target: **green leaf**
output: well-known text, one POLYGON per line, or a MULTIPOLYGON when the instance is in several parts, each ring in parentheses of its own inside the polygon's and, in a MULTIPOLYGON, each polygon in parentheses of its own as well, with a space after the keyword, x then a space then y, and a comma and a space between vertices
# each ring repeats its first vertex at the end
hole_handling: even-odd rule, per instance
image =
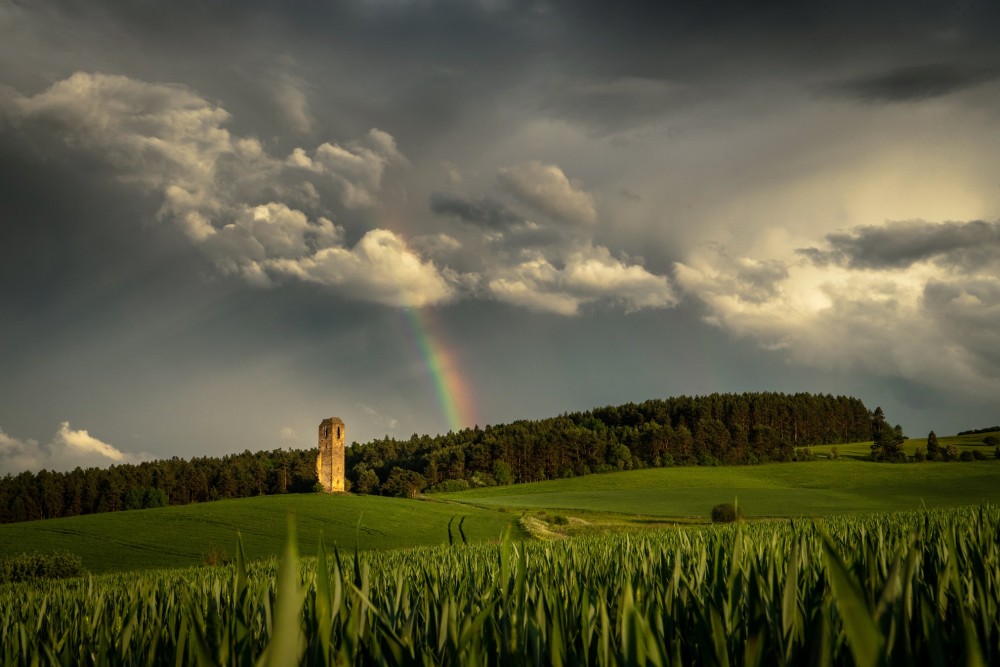
POLYGON ((867 605, 861 588, 849 573, 829 535, 817 523, 817 528, 822 537, 824 557, 829 575, 833 598, 838 610, 852 655, 856 664, 860 667, 875 667, 882 660, 884 640, 867 605))

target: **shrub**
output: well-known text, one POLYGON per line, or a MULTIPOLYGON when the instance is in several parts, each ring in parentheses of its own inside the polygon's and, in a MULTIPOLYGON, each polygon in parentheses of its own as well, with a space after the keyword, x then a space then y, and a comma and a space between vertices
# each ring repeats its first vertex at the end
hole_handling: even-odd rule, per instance
POLYGON ((551 523, 558 525, 567 525, 570 523, 569 518, 563 515, 554 515, 552 519, 551 523))
POLYGON ((811 449, 807 447, 803 447, 796 450, 794 454, 794 461, 813 461, 817 459, 814 453, 811 449))
POLYGON ((403 469, 399 467, 394 467, 391 471, 388 478, 382 485, 381 491, 383 495, 408 498, 413 498, 426 487, 426 481, 424 477, 418 473, 414 471, 403 469))
POLYGON ((975 459, 973 452, 968 450, 963 450, 959 456, 959 460, 965 462, 976 460, 975 459))
POLYGON ((466 490, 470 488, 469 483, 464 479, 446 479, 426 489, 430 492, 450 492, 466 490))
POLYGON ((475 487, 490 487, 497 486, 497 481, 493 476, 487 473, 479 472, 474 472, 469 479, 469 484, 470 488, 475 487))
POLYGON ((227 551, 218 547, 213 543, 206 551, 202 553, 202 561, 205 566, 211 567, 224 566, 230 564, 232 560, 227 551))
POLYGON ((500 460, 496 460, 493 465, 492 473, 498 485, 508 485, 513 484, 514 480, 511 466, 506 461, 500 460))
POLYGON ((738 508, 734 503, 722 503, 712 508, 711 516, 713 523, 728 523, 736 521, 742 521, 744 518, 742 508, 738 508))
POLYGON ((959 451, 957 446, 953 444, 949 444, 945 449, 943 455, 943 460, 948 461, 956 460, 959 455, 959 451))
POLYGON ((974 460, 979 461, 987 460, 987 456, 982 452, 978 450, 973 450, 972 453, 974 460))
POLYGON ((829 449, 828 458, 835 460, 839 458, 839 450, 837 446, 834 446, 829 449))
POLYGON ((984 438, 983 443, 988 446, 1000 446, 1000 438, 991 435, 984 438))
POLYGON ((925 461, 927 457, 923 449, 919 447, 915 449, 913 456, 914 461, 920 462, 925 461))
POLYGON ((80 576, 87 574, 80 558, 67 552, 56 551, 50 554, 36 553, 26 553, 0 558, 0 583, 27 581, 38 579, 56 579, 80 576))

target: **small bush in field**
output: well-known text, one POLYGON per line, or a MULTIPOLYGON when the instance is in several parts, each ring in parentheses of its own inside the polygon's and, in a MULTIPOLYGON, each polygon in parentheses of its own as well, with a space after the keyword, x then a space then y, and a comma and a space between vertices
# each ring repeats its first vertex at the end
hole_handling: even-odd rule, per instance
POLYGON ((731 503, 723 503, 712 508, 711 516, 713 523, 729 523, 743 520, 744 516, 742 509, 731 503))

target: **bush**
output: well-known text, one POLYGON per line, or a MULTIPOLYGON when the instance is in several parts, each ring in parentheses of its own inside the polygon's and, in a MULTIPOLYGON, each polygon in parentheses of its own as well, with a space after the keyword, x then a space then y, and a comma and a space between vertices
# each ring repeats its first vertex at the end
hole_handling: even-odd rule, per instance
POLYGON ((723 503, 712 508, 711 516, 713 523, 730 523, 736 521, 742 521, 744 518, 743 510, 732 503, 723 503))
POLYGON ((479 472, 474 472, 468 480, 470 488, 489 487, 497 486, 497 481, 493 476, 487 473, 479 472))
POLYGON ((408 498, 413 498, 426 487, 426 481, 424 477, 418 473, 414 471, 403 469, 399 467, 394 467, 391 471, 388 478, 382 485, 381 491, 383 495, 408 498))
POLYGON ((35 553, 24 553, 17 555, 0 558, 0 583, 27 581, 38 579, 55 579, 81 576, 87 573, 80 558, 70 553, 57 551, 50 554, 35 553))
POLYGON ((978 450, 973 450, 972 452, 974 460, 979 461, 983 461, 987 459, 987 456, 982 452, 978 450))
POLYGON ((815 461, 816 457, 813 451, 810 448, 804 447, 795 450, 794 456, 794 460, 799 462, 808 461, 815 461))
POLYGON ((469 483, 464 479, 446 479, 432 486, 427 489, 428 492, 450 492, 466 490, 470 488, 469 483))
POLYGON ((957 446, 953 444, 949 444, 945 449, 943 455, 943 459, 946 461, 952 461, 957 459, 959 455, 959 451, 957 446))
POLYGON ((828 459, 835 460, 839 458, 839 450, 837 446, 834 446, 830 448, 828 455, 828 459))
POLYGON ((1000 438, 991 435, 984 438, 983 443, 988 446, 996 446, 1000 445, 1000 438))
POLYGON ((205 566, 210 567, 215 567, 224 566, 230 564, 233 560, 227 551, 218 547, 213 542, 206 551, 202 553, 202 561, 205 566))
POLYGON ((963 450, 959 456, 959 460, 965 462, 976 460, 975 459, 973 452, 968 450, 963 450))

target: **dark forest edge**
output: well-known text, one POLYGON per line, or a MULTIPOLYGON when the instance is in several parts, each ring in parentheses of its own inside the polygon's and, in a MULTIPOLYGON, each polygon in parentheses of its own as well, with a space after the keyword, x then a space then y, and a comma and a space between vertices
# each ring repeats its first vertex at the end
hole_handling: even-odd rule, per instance
MULTIPOLYGON (((353 493, 411 496, 424 491, 458 490, 472 487, 513 484, 621 470, 680 465, 745 465, 796 460, 796 447, 878 440, 878 432, 901 434, 901 428, 887 429, 880 408, 871 413, 860 399, 841 396, 765 392, 657 399, 565 414, 558 417, 471 428, 432 437, 414 435, 406 441, 387 437, 346 448, 346 465, 349 488, 353 493)), ((0 478, 0 523, 5 523, 272 494, 312 492, 317 489, 316 448, 304 450, 245 451, 220 457, 177 458, 63 472, 25 472, 0 478)))

